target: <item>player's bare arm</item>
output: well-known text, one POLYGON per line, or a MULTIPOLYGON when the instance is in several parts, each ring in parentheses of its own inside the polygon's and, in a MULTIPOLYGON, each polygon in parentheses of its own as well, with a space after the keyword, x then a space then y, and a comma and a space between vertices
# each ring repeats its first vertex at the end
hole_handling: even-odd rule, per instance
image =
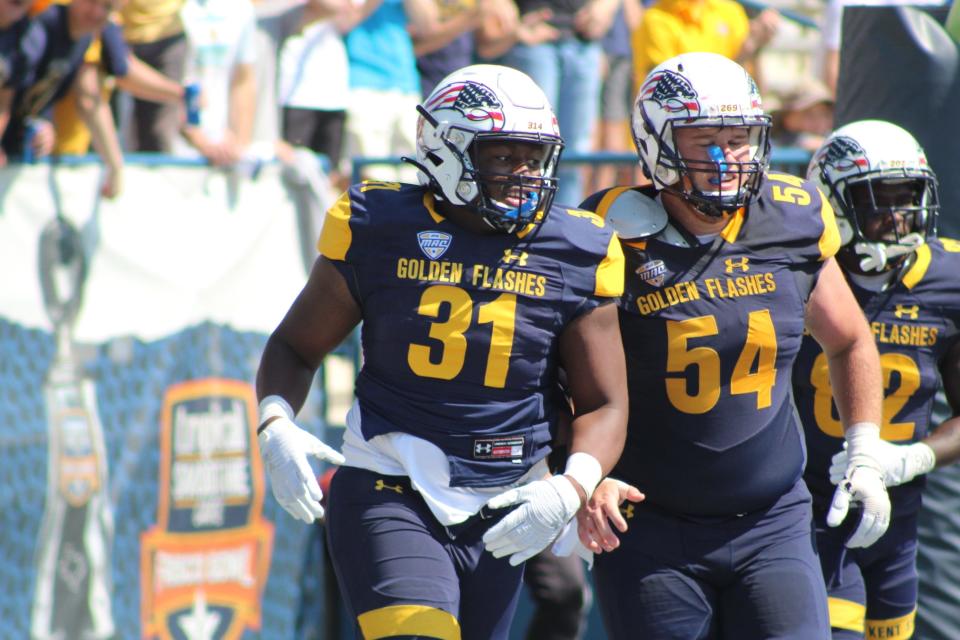
POLYGON ((566 328, 560 340, 561 358, 568 377, 567 381, 575 410, 572 425, 571 454, 586 451, 598 459, 604 476, 611 470, 619 458, 625 442, 628 402, 627 397, 625 360, 620 333, 616 306, 610 303, 583 315, 566 328))
POLYGON ((891 507, 884 483, 880 431, 882 412, 882 381, 879 355, 868 325, 835 260, 831 257, 822 269, 807 306, 806 319, 807 327, 823 349, 827 357, 834 398, 843 424, 849 455, 843 478, 838 485, 827 518, 828 526, 837 526, 846 518, 850 503, 855 502, 864 505, 860 523, 847 542, 847 547, 867 547, 878 540, 888 528, 891 507))
POLYGON ((295 408, 302 407, 314 375, 324 357, 340 344, 358 324, 361 318, 360 309, 352 296, 342 275, 327 258, 319 257, 314 264, 309 279, 279 325, 267 341, 257 375, 256 387, 258 398, 276 395, 283 397, 295 408))
POLYGON ((288 513, 308 524, 323 516, 322 494, 307 455, 335 464, 341 464, 345 461, 341 454, 295 423, 295 417, 305 400, 315 373, 326 354, 338 345, 360 321, 360 311, 340 273, 326 258, 320 257, 315 263, 309 279, 277 328, 268 339, 257 374, 256 389, 260 401, 259 444, 275 498, 288 513))
POLYGON ((842 423, 846 426, 860 422, 881 423, 882 390, 881 371, 878 352, 869 327, 857 302, 849 288, 835 259, 831 258, 824 264, 805 311, 807 328, 823 349, 828 359, 832 388, 842 423))

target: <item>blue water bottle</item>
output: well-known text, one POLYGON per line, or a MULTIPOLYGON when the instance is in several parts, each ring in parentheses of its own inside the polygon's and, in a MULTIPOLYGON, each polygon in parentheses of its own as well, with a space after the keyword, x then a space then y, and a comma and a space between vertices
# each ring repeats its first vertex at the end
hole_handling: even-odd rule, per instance
POLYGON ((39 125, 34 118, 26 118, 23 140, 22 155, 22 160, 24 163, 33 164, 36 160, 33 147, 34 140, 39 129, 39 125))
POLYGON ((186 112, 186 121, 189 126, 200 126, 200 85, 197 83, 189 83, 184 88, 184 101, 186 112))

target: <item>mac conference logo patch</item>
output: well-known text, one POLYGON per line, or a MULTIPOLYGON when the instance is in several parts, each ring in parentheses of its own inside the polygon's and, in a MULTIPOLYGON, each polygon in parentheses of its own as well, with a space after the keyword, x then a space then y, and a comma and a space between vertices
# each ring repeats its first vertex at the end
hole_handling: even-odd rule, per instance
POLYGON ((417 234, 417 238, 420 249, 429 259, 434 260, 438 259, 445 253, 452 243, 452 236, 448 233, 436 231, 422 231, 417 234))
POLYGON ((651 286, 658 287, 662 285, 665 279, 666 269, 664 262, 658 259, 647 262, 640 266, 636 271, 641 281, 646 283, 651 286))

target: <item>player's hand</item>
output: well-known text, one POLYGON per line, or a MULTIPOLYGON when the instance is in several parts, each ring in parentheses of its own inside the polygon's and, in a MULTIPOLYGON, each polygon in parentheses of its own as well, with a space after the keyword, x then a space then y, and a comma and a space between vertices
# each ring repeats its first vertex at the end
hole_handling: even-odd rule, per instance
POLYGON ((618 480, 607 478, 599 484, 587 504, 577 512, 578 535, 582 544, 593 553, 615 550, 621 542, 610 526, 611 521, 619 532, 626 532, 628 525, 620 510, 620 505, 627 501, 637 503, 645 499, 645 495, 633 486, 618 480))
POLYGON ((869 423, 859 423, 849 427, 845 434, 848 447, 848 460, 844 475, 837 486, 826 520, 828 526, 837 527, 847 515, 851 501, 862 504, 862 517, 856 529, 845 545, 851 548, 870 546, 884 534, 889 524, 891 507, 883 477, 883 467, 880 461, 883 441, 879 438, 879 426, 869 423))
MULTIPOLYGON (((887 487, 896 486, 909 482, 917 476, 928 473, 934 469, 936 462, 936 455, 929 446, 921 442, 899 445, 881 441, 877 449, 878 459, 882 467, 884 483, 887 487)), ((848 455, 845 442, 844 448, 833 456, 829 470, 831 483, 838 484, 844 475, 848 464, 848 455)))
POLYGON ((520 487, 506 491, 490 499, 486 504, 488 508, 499 509, 515 505, 520 505, 486 532, 482 538, 486 549, 499 559, 508 555, 510 564, 516 566, 545 549, 559 534, 567 522, 573 518, 581 504, 580 497, 571 480, 563 476, 553 476, 547 479, 535 481, 520 487))
POLYGON ((258 436, 260 450, 275 499, 290 515, 308 524, 323 516, 324 511, 320 503, 322 495, 316 476, 307 459, 308 455, 338 465, 346 461, 342 455, 311 434, 295 425, 291 420, 285 417, 275 417, 258 436))

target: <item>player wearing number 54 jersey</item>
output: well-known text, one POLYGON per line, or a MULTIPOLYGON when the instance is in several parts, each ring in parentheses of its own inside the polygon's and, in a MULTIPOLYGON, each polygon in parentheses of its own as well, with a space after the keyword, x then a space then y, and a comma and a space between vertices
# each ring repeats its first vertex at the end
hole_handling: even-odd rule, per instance
POLYGON ((305 456, 309 453, 343 465, 331 483, 327 520, 331 554, 344 599, 362 638, 469 638, 484 640, 506 638, 521 584, 523 561, 545 548, 572 518, 619 456, 625 436, 626 404, 625 368, 614 301, 623 291, 623 252, 612 230, 593 213, 552 206, 561 141, 553 112, 539 88, 520 71, 480 64, 450 74, 419 109, 417 165, 422 185, 369 182, 350 188, 328 212, 319 243, 320 256, 306 286, 266 345, 257 380, 262 415, 260 445, 276 498, 291 514, 308 522, 321 515, 320 492, 305 456), (342 456, 294 425, 292 407, 301 405, 318 364, 361 320, 364 361, 356 383, 356 403, 349 413, 342 456), (557 392, 561 364, 575 407, 569 457, 562 475, 549 476, 545 461, 563 397, 557 392))
POLYGON ((831 360, 830 372, 846 392, 841 403, 855 456, 834 502, 836 522, 843 518, 851 501, 864 501, 866 516, 857 528, 860 544, 870 544, 884 529, 889 507, 877 464, 868 451, 880 418, 879 363, 869 330, 832 256, 841 244, 831 205, 816 188, 801 178, 767 172, 769 118, 762 111, 755 83, 741 66, 719 55, 697 53, 680 55, 655 68, 642 84, 634 109, 633 129, 642 164, 654 185, 643 188, 614 188, 594 195, 583 204, 608 219, 625 244, 627 279, 619 315, 627 361, 630 402, 627 443, 612 476, 640 489, 647 500, 618 512, 618 502, 633 490, 609 480, 601 484, 579 522, 581 541, 596 552, 597 595, 611 638, 823 639, 829 636, 825 588, 813 542, 811 499, 801 477, 804 462, 803 435, 792 402, 790 375, 805 327, 821 341, 831 360))
POLYGON ((887 638, 901 640, 912 636, 917 603, 918 578, 916 569, 917 517, 925 473, 960 457, 960 312, 960 243, 934 237, 938 209, 937 182, 919 145, 910 133, 885 121, 862 121, 848 124, 832 134, 814 156, 807 174, 835 203, 844 246, 837 257, 871 326, 880 355, 884 385, 882 432, 884 475, 892 504, 891 528, 877 544, 863 551, 844 548, 845 529, 835 530, 823 526, 824 514, 847 457, 842 447, 842 432, 832 401, 832 390, 824 356, 815 341, 806 337, 794 368, 793 380, 797 407, 804 425, 809 458, 805 478, 814 498, 814 511, 818 526, 817 539, 827 585, 834 638, 887 638), (934 397, 942 382, 955 417, 933 430, 930 421, 934 397))

